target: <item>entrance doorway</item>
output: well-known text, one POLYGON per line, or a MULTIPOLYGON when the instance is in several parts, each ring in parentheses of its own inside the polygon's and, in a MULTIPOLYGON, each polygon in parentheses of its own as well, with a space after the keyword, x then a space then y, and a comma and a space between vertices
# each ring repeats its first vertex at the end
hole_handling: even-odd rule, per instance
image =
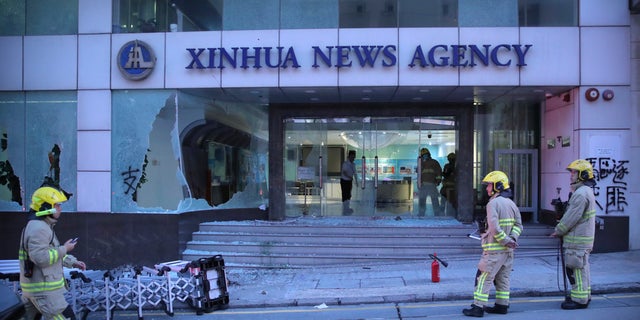
POLYGON ((403 117, 371 116, 349 116, 345 117, 289 117, 284 119, 284 156, 283 166, 285 182, 285 209, 287 218, 306 215, 321 216, 378 216, 433 217, 442 216, 457 217, 456 176, 455 164, 459 141, 459 127, 455 116, 407 116, 403 117), (351 150, 357 154, 354 163, 356 173, 352 188, 352 197, 346 203, 342 201, 342 192, 340 184, 341 168, 351 150))

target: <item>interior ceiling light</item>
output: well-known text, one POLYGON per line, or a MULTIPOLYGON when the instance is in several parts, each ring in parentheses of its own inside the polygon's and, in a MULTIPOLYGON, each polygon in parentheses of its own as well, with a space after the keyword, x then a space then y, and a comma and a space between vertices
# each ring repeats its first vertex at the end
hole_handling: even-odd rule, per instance
POLYGON ((412 120, 414 121, 412 122, 417 123, 433 124, 449 126, 454 126, 455 122, 451 120, 446 120, 430 118, 416 118, 412 120))
POLYGON ((362 141, 366 141, 366 145, 374 145, 378 148, 383 148, 390 145, 395 143, 404 136, 399 133, 395 132, 390 132, 374 131, 369 134, 363 136, 362 132, 343 131, 338 135, 342 140, 349 145, 355 148, 362 148, 362 141))

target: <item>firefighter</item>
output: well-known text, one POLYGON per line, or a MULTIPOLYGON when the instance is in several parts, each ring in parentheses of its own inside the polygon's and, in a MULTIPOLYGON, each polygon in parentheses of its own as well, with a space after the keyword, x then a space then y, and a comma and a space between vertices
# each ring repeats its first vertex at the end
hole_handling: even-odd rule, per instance
POLYGON ((27 226, 22 230, 19 250, 20 268, 20 285, 22 289, 22 299, 26 309, 25 320, 37 319, 41 316, 45 319, 76 319, 72 308, 66 301, 64 295, 66 291, 63 267, 74 267, 83 270, 87 269, 85 263, 68 254, 76 247, 76 242, 71 239, 61 245, 53 229, 61 214, 61 204, 68 200, 67 193, 57 188, 49 186, 44 186, 37 189, 32 196, 27 226))
POLYGON ((596 184, 592 166, 588 161, 579 158, 568 165, 567 169, 570 173, 571 193, 566 210, 551 236, 561 238, 566 271, 571 287, 570 299, 561 303, 561 308, 569 310, 587 308, 591 299, 589 255, 593 247, 595 231, 595 198, 593 188, 596 184))
POLYGON ((517 246, 517 240, 523 229, 520 211, 514 202, 510 199, 512 195, 507 175, 500 171, 493 171, 486 175, 482 182, 486 187, 486 191, 490 198, 486 206, 486 219, 487 227, 481 238, 483 251, 476 275, 474 295, 474 301, 470 308, 462 310, 465 316, 483 317, 485 311, 489 313, 507 314, 509 305, 510 285, 510 274, 513 266, 514 250, 517 246), (493 307, 485 306, 488 302, 489 292, 495 282, 495 303, 493 307))
POLYGON ((431 200, 434 216, 438 216, 442 213, 437 186, 441 183, 442 175, 442 169, 438 161, 432 158, 430 151, 426 148, 421 148, 420 153, 420 169, 421 171, 418 176, 420 183, 418 187, 419 191, 418 212, 418 216, 424 216, 426 213, 426 200, 428 196, 431 200))

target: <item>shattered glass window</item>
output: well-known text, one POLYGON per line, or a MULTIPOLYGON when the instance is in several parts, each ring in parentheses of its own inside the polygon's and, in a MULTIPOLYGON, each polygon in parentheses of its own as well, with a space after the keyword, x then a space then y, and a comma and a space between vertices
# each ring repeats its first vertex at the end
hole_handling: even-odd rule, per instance
POLYGON ((259 104, 231 102, 229 98, 222 95, 215 99, 180 92, 179 97, 181 128, 185 128, 182 132, 182 151, 186 177, 194 198, 203 199, 210 205, 216 208, 259 208, 266 209, 268 202, 268 118, 267 107, 259 104))
MULTIPOLYGON (((57 186, 70 193, 76 193, 77 177, 77 93, 73 91, 55 91, 51 92, 26 92, 26 139, 25 143, 26 153, 26 170, 25 189, 28 197, 46 181, 57 186)), ((76 211, 76 203, 75 198, 71 198, 63 204, 64 211, 76 211)))
MULTIPOLYGON (((75 193, 77 177, 77 92, 67 91, 44 92, 10 93, 0 93, 0 209, 10 211, 19 211, 28 210, 31 194, 44 183, 58 187, 72 194, 75 193)), ((64 203, 64 211, 76 211, 75 197, 64 203)))
POLYGON ((179 167, 176 161, 162 161, 167 158, 174 159, 170 142, 170 133, 175 121, 175 106, 172 99, 173 91, 157 90, 152 91, 148 90, 133 91, 126 90, 112 92, 112 212, 131 212, 144 211, 144 207, 150 208, 145 211, 159 211, 174 210, 182 195, 174 174, 179 167), (154 176, 156 169, 165 170, 165 174, 154 176))
POLYGON ((21 211, 23 206, 28 205, 28 201, 25 202, 24 182, 25 176, 25 154, 24 150, 25 142, 25 97, 24 93, 11 93, 4 92, 0 94, 0 210, 7 211, 21 211))
POLYGON ((112 92, 112 212, 162 212, 171 213, 218 208, 266 208, 268 201, 268 156, 267 152, 268 118, 265 107, 248 104, 223 102, 207 97, 200 97, 174 90, 125 90, 112 92))

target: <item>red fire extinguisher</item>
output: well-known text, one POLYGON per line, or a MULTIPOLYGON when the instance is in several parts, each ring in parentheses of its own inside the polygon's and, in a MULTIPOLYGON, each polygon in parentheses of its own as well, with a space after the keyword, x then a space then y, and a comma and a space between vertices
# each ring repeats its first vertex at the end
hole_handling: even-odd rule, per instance
POLYGON ((432 254, 429 254, 429 257, 433 260, 431 264, 431 276, 432 282, 440 282, 440 263, 444 264, 443 265, 443 266, 448 267, 448 263, 438 258, 436 253, 432 254))
POLYGON ((431 276, 432 282, 439 282, 440 280, 440 265, 436 257, 437 256, 434 252, 433 256, 433 260, 431 264, 431 276))

